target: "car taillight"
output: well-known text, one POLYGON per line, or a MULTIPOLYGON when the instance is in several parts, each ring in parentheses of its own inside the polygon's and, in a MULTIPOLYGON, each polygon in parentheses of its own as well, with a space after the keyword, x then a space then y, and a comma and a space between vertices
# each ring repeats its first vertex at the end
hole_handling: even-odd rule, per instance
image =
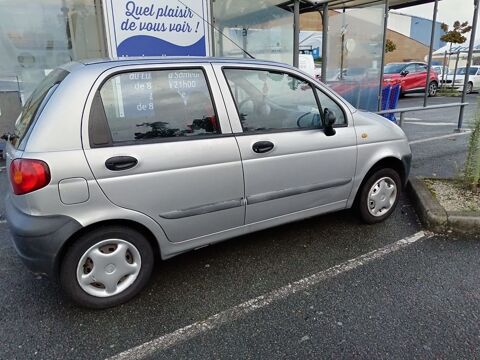
POLYGON ((25 159, 14 159, 10 165, 10 181, 12 185, 14 193, 17 195, 25 194, 42 188, 49 184, 51 177, 49 168, 47 164, 41 160, 25 159))

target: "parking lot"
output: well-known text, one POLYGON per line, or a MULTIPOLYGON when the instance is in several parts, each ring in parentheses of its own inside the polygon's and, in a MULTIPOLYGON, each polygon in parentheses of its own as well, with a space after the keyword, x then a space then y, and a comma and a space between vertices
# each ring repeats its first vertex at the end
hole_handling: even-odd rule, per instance
MULTIPOLYGON (((57 285, 28 273, 15 254, 0 205, 0 359, 61 358, 103 359, 115 356, 119 358, 354 358, 476 358, 480 356, 480 336, 478 324, 480 309, 480 237, 424 233, 409 199, 404 195, 394 214, 384 223, 369 226, 361 224, 352 211, 339 212, 256 233, 182 255, 159 264, 147 289, 139 296, 125 305, 102 311, 83 310, 72 305, 63 297, 57 285)), ((408 113, 404 125, 413 153, 412 175, 455 176, 462 170, 468 135, 452 133, 458 118, 458 108, 408 113)), ((465 128, 469 127, 475 108, 477 93, 467 99, 471 105, 466 110, 465 128)), ((400 107, 420 106, 423 96, 408 96, 400 101, 400 107)), ((4 194, 7 184, 5 170, 0 170, 0 194, 4 194)), ((430 98, 430 103, 458 102, 459 98, 430 98)))

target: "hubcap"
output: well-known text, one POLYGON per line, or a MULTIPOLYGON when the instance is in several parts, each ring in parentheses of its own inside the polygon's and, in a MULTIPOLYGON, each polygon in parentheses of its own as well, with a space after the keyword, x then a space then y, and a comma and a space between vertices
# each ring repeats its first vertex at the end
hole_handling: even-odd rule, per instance
POLYGON ((389 177, 383 177, 375 182, 369 191, 368 200, 368 209, 371 215, 377 217, 382 216, 388 212, 392 207, 396 201, 397 193, 397 188, 395 182, 389 177))
POLYGON ((435 95, 437 90, 437 87, 433 82, 430 86, 430 95, 434 96, 435 95))
POLYGON ((132 285, 138 276, 141 268, 141 260, 140 253, 134 245, 124 240, 118 239, 108 239, 100 242, 89 248, 81 258, 77 266, 77 280, 81 288, 90 295, 98 297, 109 297, 119 294, 132 285))
POLYGON ((470 93, 471 93, 473 89, 473 85, 470 83, 468 83, 467 86, 467 91, 465 92, 470 93))

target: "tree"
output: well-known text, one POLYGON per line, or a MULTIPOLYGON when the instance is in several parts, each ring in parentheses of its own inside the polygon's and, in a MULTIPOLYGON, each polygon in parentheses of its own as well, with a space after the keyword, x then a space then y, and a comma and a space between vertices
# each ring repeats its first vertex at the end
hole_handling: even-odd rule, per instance
MULTIPOLYGON (((451 55, 452 51, 452 44, 462 44, 468 39, 464 35, 472 30, 472 26, 468 26, 468 21, 461 23, 458 20, 453 23, 453 27, 450 31, 448 25, 444 23, 441 24, 441 29, 445 32, 440 39, 445 42, 450 43, 450 47, 449 51, 447 67, 448 68, 450 64, 451 55)), ((452 81, 452 89, 454 84, 452 81)), ((457 53, 457 58, 459 55, 457 53)), ((455 81, 455 74, 454 79, 455 81)))
POLYGON ((453 27, 450 31, 448 25, 444 23, 441 24, 441 29, 446 33, 441 36, 441 40, 451 44, 450 47, 451 49, 452 44, 462 44, 468 39, 463 35, 471 31, 472 27, 468 25, 468 21, 461 23, 458 20, 453 23, 453 27))
POLYGON ((387 38, 385 45, 385 53, 394 52, 392 51, 396 50, 396 45, 392 40, 388 39, 387 38))

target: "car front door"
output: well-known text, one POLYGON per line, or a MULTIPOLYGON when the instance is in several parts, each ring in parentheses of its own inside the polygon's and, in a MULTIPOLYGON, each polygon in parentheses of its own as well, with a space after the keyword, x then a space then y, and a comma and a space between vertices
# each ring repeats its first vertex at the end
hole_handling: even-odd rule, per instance
POLYGON ((216 81, 208 81, 214 77, 212 66, 199 63, 180 66, 163 65, 116 68, 104 74, 97 83, 102 84, 90 100, 91 105, 87 105, 88 126, 84 130, 84 146, 87 159, 100 187, 111 202, 118 206, 144 213, 159 223, 170 241, 179 242, 223 231, 243 225, 245 212, 243 175, 239 149, 229 123, 216 81))
POLYGON ((419 80, 416 67, 416 64, 410 64, 403 70, 408 73, 402 78, 402 87, 405 92, 413 91, 419 87, 418 82, 419 80))
POLYGON ((427 75, 427 70, 428 66, 424 64, 416 64, 416 72, 417 78, 416 87, 425 89, 426 85, 427 75))
POLYGON ((319 89, 303 76, 281 68, 262 67, 246 65, 242 67, 233 67, 227 64, 214 66, 224 97, 242 157, 247 205, 246 216, 246 224, 252 224, 288 215, 298 218, 313 214, 345 208, 352 188, 352 181, 355 171, 357 152, 355 131, 350 119, 351 115, 348 110, 323 89, 319 89), (337 116, 336 135, 328 136, 320 129, 322 106, 330 108, 337 116))

